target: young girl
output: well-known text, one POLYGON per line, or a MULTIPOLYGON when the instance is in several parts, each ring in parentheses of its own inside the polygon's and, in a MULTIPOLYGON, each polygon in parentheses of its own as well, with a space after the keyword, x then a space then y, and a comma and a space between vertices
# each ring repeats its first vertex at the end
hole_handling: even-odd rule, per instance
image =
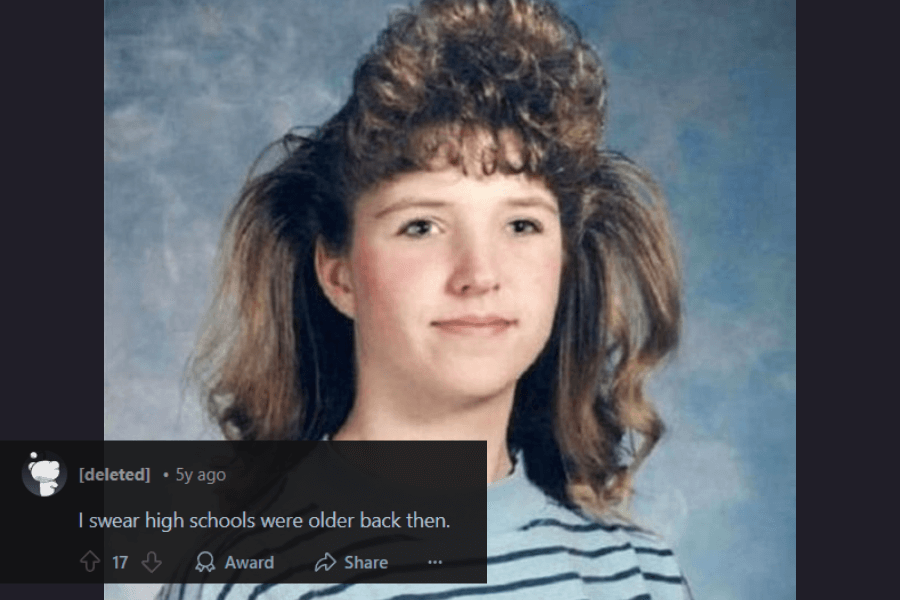
POLYGON ((487 584, 375 585, 177 586, 160 594, 172 598, 541 598, 680 599, 689 593, 670 549, 620 516, 630 494, 633 474, 661 436, 662 424, 641 390, 647 374, 678 344, 681 284, 661 193, 644 172, 623 157, 602 149, 607 83, 598 57, 553 5, 540 0, 425 0, 419 7, 397 13, 355 72, 352 95, 343 108, 309 138, 289 134, 274 145, 285 153, 272 169, 250 178, 228 220, 223 243, 221 287, 192 367, 226 436, 233 439, 362 440, 487 440, 487 584))

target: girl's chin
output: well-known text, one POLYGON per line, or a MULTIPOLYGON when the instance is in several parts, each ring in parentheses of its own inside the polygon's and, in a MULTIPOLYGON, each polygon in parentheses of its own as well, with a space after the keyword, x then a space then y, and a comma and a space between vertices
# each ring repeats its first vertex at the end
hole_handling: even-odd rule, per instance
POLYGON ((462 359, 448 360, 437 366, 432 366, 433 381, 448 392, 471 398, 486 398, 513 391, 517 382, 534 360, 528 360, 524 356, 484 357, 466 357, 462 359))
POLYGON ((491 399, 514 391, 517 380, 515 377, 498 377, 496 373, 491 375, 474 373, 469 376, 448 379, 443 377, 440 381, 443 395, 459 398, 463 400, 477 402, 491 399))

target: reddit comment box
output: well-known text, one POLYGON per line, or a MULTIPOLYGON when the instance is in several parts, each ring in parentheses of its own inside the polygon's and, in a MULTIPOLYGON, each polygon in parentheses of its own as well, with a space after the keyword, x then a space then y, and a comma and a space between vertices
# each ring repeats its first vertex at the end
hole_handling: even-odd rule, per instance
POLYGON ((22 459, 22 485, 15 486, 13 513, 29 527, 4 575, 5 582, 233 583, 484 583, 486 579, 486 442, 42 442, 3 442, 6 456, 22 459))

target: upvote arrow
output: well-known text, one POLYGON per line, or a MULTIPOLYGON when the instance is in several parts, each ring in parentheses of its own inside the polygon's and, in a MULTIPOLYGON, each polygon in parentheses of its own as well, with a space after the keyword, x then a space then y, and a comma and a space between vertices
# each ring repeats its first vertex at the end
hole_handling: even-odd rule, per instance
POLYGON ((151 574, 162 564, 160 560, 159 562, 154 551, 149 551, 145 560, 141 563, 151 574))
POLYGON ((100 562, 100 560, 93 552, 89 550, 79 561, 84 564, 87 572, 92 572, 96 566, 96 564, 100 562))

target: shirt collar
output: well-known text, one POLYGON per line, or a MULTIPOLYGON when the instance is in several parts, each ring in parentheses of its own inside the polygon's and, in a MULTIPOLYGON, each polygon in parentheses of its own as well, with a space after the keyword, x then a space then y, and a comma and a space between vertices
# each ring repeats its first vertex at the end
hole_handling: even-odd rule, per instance
MULTIPOLYGON (((530 482, 525 473, 523 452, 519 450, 513 457, 513 467, 510 474, 487 485, 486 501, 487 507, 487 533, 492 534, 511 532, 520 527, 530 518, 536 517, 547 504, 547 498, 539 488, 530 482)), ((330 441, 330 435, 325 435, 321 441, 330 441)))

